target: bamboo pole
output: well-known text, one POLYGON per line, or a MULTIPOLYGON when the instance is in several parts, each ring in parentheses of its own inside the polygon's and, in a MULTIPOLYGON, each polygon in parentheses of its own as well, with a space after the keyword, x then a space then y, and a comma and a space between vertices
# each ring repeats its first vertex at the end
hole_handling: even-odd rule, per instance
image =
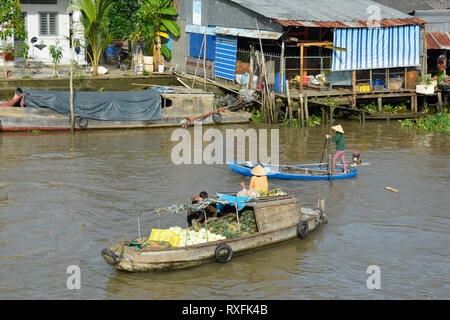
POLYGON ((352 72, 352 82, 353 88, 352 104, 352 108, 356 108, 356 72, 354 69, 352 72))
MULTIPOLYGON (((302 126, 307 126, 307 123, 304 122, 303 115, 305 110, 304 106, 303 93, 303 80, 304 64, 303 66, 304 58, 304 45, 302 42, 300 45, 300 105, 302 122, 302 126)), ((305 112, 305 116, 306 118, 306 114, 305 112)))
POLYGON ((204 41, 204 54, 203 61, 204 83, 204 88, 205 92, 207 90, 206 79, 206 53, 207 47, 206 34, 206 30, 205 28, 204 41))
POLYGON ((5 29, 3 26, 2 30, 3 42, 2 52, 3 56, 3 59, 4 75, 6 79, 8 76, 7 72, 6 59, 6 38, 5 29))
POLYGON ((288 104, 289 122, 289 126, 292 127, 293 127, 293 117, 292 106, 290 96, 289 84, 290 83, 286 82, 286 91, 288 104))
MULTIPOLYGON (((256 26, 257 28, 259 41, 261 53, 261 59, 263 72, 264 78, 264 89, 265 91, 266 89, 268 97, 270 94, 269 89, 267 85, 267 73, 265 65, 265 60, 261 37, 257 20, 255 17, 256 26)), ((271 115, 270 109, 269 112, 271 115)), ((269 120, 270 122, 270 118, 269 116, 269 120)))
POLYGON ((280 94, 284 92, 284 87, 283 82, 284 84, 284 79, 285 57, 284 59, 285 51, 285 44, 283 40, 282 45, 280 60, 280 75, 279 86, 279 90, 280 94))
POLYGON ((73 36, 72 34, 71 43, 71 56, 70 75, 70 102, 71 122, 71 132, 73 133, 75 128, 75 124, 74 107, 74 101, 73 82, 73 60, 74 62, 73 53, 73 49, 74 51, 73 44, 73 36))
POLYGON ((197 74, 198 66, 200 61, 201 55, 201 53, 203 49, 204 44, 206 41, 206 28, 205 28, 203 41, 200 49, 199 54, 195 71, 193 81, 191 87, 194 88, 194 86, 197 74))

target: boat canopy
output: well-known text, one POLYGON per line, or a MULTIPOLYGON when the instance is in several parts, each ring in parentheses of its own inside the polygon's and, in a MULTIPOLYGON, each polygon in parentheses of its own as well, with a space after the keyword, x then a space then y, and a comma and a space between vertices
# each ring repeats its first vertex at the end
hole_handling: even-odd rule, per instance
MULTIPOLYGON (((145 121, 162 119, 161 108, 161 94, 158 90, 149 89, 138 91, 114 91, 92 92, 74 92, 74 116, 98 120, 122 121, 131 120, 136 120, 145 121)), ((22 88, 16 88, 17 95, 23 94, 23 98, 21 105, 25 107, 42 108, 49 108, 59 113, 70 116, 70 93, 67 91, 31 90, 22 88)))

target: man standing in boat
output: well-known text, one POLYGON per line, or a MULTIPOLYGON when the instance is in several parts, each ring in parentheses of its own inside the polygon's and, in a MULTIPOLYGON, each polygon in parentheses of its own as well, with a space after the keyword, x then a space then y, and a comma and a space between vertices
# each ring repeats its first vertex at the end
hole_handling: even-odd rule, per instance
POLYGON ((345 160, 345 156, 346 150, 344 142, 344 131, 342 126, 341 125, 337 125, 332 127, 332 131, 333 129, 336 133, 336 137, 331 137, 331 135, 325 135, 325 136, 328 141, 332 141, 336 143, 336 151, 334 155, 332 169, 334 173, 337 158, 339 157, 343 165, 344 169, 344 174, 348 173, 347 166, 345 160))

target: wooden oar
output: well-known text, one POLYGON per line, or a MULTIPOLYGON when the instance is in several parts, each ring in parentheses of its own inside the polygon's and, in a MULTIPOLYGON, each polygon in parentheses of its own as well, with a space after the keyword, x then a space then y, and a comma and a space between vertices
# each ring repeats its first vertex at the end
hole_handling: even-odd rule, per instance
MULTIPOLYGON (((325 143, 323 149, 322 155, 321 158, 320 163, 322 163, 323 158, 326 148, 326 144, 327 146, 328 139, 325 138, 325 143)), ((321 166, 320 164, 319 168, 321 166)))

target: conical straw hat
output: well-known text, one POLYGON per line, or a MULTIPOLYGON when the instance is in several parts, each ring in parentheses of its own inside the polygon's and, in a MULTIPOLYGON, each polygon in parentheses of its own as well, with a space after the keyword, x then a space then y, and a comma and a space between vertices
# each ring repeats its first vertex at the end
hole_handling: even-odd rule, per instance
POLYGON ((330 128, 338 132, 343 133, 344 133, 344 131, 341 125, 335 125, 337 126, 332 126, 334 127, 330 128))
POLYGON ((254 167, 251 171, 252 174, 256 176, 263 176, 267 174, 267 171, 260 165, 258 165, 254 167))

